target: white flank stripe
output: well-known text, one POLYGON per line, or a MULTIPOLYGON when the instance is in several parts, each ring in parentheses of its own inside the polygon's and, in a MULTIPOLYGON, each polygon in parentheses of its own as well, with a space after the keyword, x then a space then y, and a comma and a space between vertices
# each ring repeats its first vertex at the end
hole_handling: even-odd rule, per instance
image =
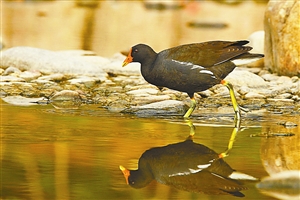
POLYGON ((197 65, 192 64, 194 63, 187 62, 183 62, 175 60, 172 59, 172 61, 180 64, 188 66, 192 66, 191 70, 192 69, 204 69, 204 67, 197 65))
POLYGON ((206 164, 204 165, 197 165, 198 169, 193 169, 189 168, 189 172, 180 172, 173 174, 169 175, 169 177, 175 176, 179 176, 188 175, 192 173, 197 173, 203 170, 204 169, 208 168, 211 164, 206 164))
POLYGON ((193 66, 194 64, 187 62, 183 62, 171 59, 173 60, 171 61, 173 61, 177 63, 189 66, 193 66))
POLYGON ((212 72, 208 70, 200 70, 200 73, 204 73, 212 75, 214 75, 213 72, 212 72))
POLYGON ((192 71, 194 69, 204 69, 204 67, 197 65, 193 65, 192 69, 191 67, 192 71))
POLYGON ((196 166, 200 169, 204 169, 210 166, 212 164, 207 164, 205 165, 198 165, 196 166))

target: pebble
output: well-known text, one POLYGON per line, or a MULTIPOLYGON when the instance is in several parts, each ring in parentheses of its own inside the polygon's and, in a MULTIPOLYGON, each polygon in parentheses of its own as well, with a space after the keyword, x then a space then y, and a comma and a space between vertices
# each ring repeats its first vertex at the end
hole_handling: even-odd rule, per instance
POLYGON ((22 78, 21 78, 14 76, 0 76, 0 82, 24 82, 26 81, 22 78))
POLYGON ((149 88, 144 88, 146 89, 142 89, 132 90, 125 93, 127 94, 137 96, 148 96, 150 94, 154 95, 158 93, 159 91, 155 89, 149 88))
POLYGON ((8 68, 4 70, 3 75, 18 74, 22 73, 21 72, 21 70, 20 70, 16 67, 8 67, 8 68))
POLYGON ((62 81, 64 78, 66 76, 60 73, 55 73, 53 74, 52 74, 44 76, 38 78, 38 80, 42 80, 53 81, 62 81))
POLYGON ((25 72, 21 72, 19 75, 19 77, 23 79, 28 82, 29 81, 36 79, 41 76, 41 73, 37 71, 33 72, 29 71, 23 71, 25 72))
POLYGON ((285 93, 278 95, 273 98, 275 99, 290 99, 292 96, 292 94, 288 93, 285 93))
POLYGON ((78 85, 83 84, 86 88, 90 88, 94 86, 95 84, 99 82, 99 83, 101 82, 100 78, 91 77, 85 76, 79 76, 73 79, 68 80, 69 83, 71 84, 78 85))

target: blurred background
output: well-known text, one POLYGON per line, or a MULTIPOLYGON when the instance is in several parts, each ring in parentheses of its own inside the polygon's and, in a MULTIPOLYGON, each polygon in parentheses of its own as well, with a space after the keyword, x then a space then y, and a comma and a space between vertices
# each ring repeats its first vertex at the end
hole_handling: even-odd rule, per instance
POLYGON ((3 0, 1 4, 1 39, 5 48, 17 46, 28 46, 54 50, 80 49, 91 50, 102 56, 111 56, 118 52, 126 50, 138 43, 144 43, 148 44, 158 51, 185 43, 201 42, 211 40, 236 40, 247 39, 253 32, 263 30, 264 13, 267 6, 267 0, 217 0, 213 1, 177 0, 158 1, 154 0, 135 1, 103 0, 43 0, 3 0))

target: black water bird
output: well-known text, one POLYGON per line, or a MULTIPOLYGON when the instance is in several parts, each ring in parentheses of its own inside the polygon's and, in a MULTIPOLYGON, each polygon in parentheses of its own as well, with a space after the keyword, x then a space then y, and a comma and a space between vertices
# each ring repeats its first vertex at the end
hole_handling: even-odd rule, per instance
POLYGON ((251 59, 251 60, 263 57, 263 54, 253 54, 248 52, 253 48, 249 46, 243 46, 249 42, 243 40, 234 42, 226 41, 212 41, 201 43, 186 44, 161 51, 162 52, 156 53, 150 46, 143 44, 136 45, 131 48, 127 57, 123 63, 123 67, 132 62, 139 62, 141 65, 141 72, 146 81, 160 88, 167 87, 167 88, 187 93, 191 100, 191 104, 189 110, 185 113, 184 118, 189 118, 196 106, 196 101, 194 97, 194 93, 206 90, 217 84, 224 84, 229 90, 235 113, 235 119, 240 119, 241 116, 239 107, 235 97, 232 85, 223 79, 236 67, 236 62, 240 60, 251 59))

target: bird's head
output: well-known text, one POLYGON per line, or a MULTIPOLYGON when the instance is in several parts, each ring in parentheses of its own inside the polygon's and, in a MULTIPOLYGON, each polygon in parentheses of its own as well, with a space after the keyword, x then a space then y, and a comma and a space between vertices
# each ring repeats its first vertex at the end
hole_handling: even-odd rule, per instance
POLYGON ((124 67, 125 66, 132 62, 138 62, 142 64, 148 60, 156 56, 156 52, 149 46, 144 44, 139 44, 132 47, 131 48, 128 54, 128 55, 124 61, 122 66, 124 67))
POLYGON ((129 170, 124 167, 121 164, 119 167, 123 174, 125 178, 127 184, 134 188, 139 189, 137 188, 142 188, 149 184, 152 180, 152 178, 149 179, 145 177, 137 170, 129 170))

